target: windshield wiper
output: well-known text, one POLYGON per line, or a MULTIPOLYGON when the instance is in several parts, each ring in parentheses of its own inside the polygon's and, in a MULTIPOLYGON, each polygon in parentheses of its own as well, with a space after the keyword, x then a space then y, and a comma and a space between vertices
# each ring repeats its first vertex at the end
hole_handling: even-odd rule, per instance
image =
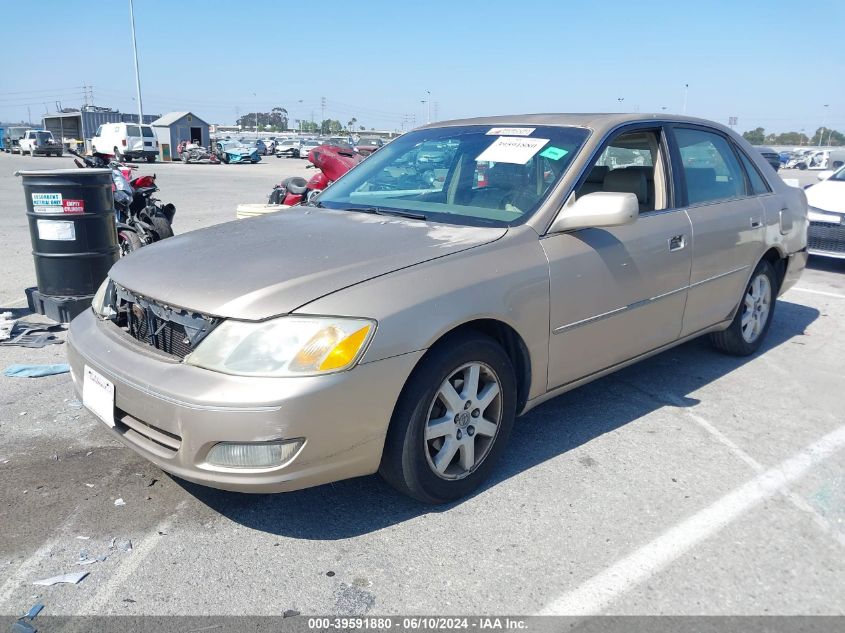
POLYGON ((427 219, 425 215, 417 213, 406 211, 390 209, 386 209, 378 207, 363 207, 361 208, 350 208, 347 210, 366 213, 389 216, 396 216, 410 219, 423 220, 427 219))

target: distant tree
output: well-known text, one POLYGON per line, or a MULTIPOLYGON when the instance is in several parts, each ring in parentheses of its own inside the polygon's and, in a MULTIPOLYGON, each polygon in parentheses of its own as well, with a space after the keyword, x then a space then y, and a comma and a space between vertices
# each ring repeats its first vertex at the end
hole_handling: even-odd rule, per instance
POLYGON ((323 121, 320 126, 320 130, 321 134, 335 134, 343 130, 343 127, 339 120, 328 119, 323 121))
POLYGON ((347 130, 350 132, 354 130, 354 127, 357 122, 357 118, 353 117, 347 122, 347 130))
POLYGON ((287 129, 288 123, 288 113, 285 108, 276 106, 272 109, 268 116, 269 125, 278 130, 283 130, 287 129))
POLYGON ((750 143, 753 145, 760 145, 766 142, 765 139, 765 130, 761 126, 750 131, 744 132, 742 136, 750 143))
POLYGON ((302 131, 308 133, 316 133, 320 127, 315 122, 311 121, 304 121, 304 120, 300 122, 302 131))
POLYGON ((366 130, 365 126, 361 125, 359 128, 360 131, 364 131, 366 130))

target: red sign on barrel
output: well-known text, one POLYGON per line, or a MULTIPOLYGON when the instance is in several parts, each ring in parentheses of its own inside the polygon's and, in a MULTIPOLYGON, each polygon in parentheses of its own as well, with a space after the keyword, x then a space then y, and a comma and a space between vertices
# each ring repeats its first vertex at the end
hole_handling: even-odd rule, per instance
POLYGON ((64 199, 62 202, 63 212, 66 214, 84 214, 84 200, 78 200, 64 199))

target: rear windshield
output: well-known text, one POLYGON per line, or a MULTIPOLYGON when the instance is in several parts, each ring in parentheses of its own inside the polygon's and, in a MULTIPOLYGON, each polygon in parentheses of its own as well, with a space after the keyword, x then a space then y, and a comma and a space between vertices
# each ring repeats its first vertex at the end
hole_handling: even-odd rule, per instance
POLYGON ((127 136, 132 137, 138 137, 142 134, 140 134, 139 126, 135 125, 127 125, 127 136))
POLYGON ((54 140, 50 132, 36 132, 35 136, 38 142, 42 142, 42 143, 54 140))
POLYGON ((149 138, 153 138, 154 136, 153 130, 149 126, 145 126, 141 128, 144 137, 149 138))

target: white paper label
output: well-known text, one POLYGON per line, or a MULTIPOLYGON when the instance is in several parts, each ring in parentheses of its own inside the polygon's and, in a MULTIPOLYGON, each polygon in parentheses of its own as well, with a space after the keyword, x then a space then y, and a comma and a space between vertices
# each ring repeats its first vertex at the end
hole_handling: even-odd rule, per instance
POLYGON ((114 385, 100 374, 89 367, 85 365, 83 384, 83 404, 93 413, 109 426, 115 427, 114 412, 114 385))
POLYGON ((503 137, 498 138, 475 159, 479 162, 487 161, 497 163, 526 164, 550 139, 503 137))
POLYGON ((491 128, 485 135, 506 136, 529 136, 534 132, 535 128, 509 127, 501 127, 497 128, 491 128))
POLYGON ((60 211, 63 203, 62 194, 58 193, 32 193, 31 195, 33 206, 44 207, 57 207, 56 211, 60 211))
POLYGON ((58 241, 75 241, 75 227, 73 221, 60 221, 43 219, 39 219, 37 222, 38 235, 40 239, 58 241))

